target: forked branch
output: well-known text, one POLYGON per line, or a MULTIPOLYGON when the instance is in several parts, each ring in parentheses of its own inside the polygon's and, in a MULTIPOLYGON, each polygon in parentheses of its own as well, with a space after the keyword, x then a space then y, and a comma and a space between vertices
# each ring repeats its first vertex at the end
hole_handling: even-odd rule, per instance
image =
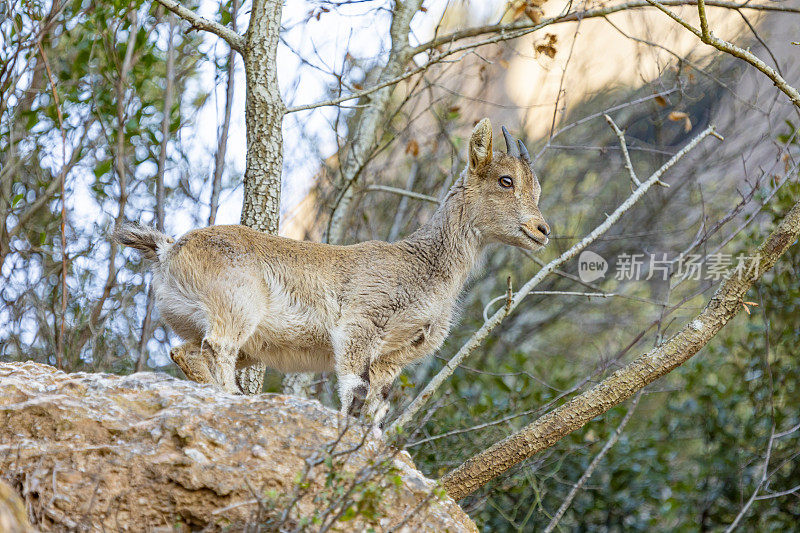
POLYGON ((192 28, 209 32, 215 34, 223 39, 235 50, 240 53, 244 53, 245 41, 244 37, 227 27, 214 21, 208 20, 187 8, 175 0, 155 0, 181 18, 189 22, 192 28))
POLYGON ((714 5, 703 0, 697 0, 698 13, 700 18, 701 28, 694 27, 681 17, 665 7, 664 3, 654 0, 645 0, 656 7, 685 28, 697 36, 702 42, 745 61, 759 70, 772 80, 776 87, 786 94, 796 106, 800 109, 800 92, 792 86, 775 70, 751 52, 713 35, 709 28, 705 8, 706 4, 714 5))
POLYGON ((634 170, 627 147, 627 144, 625 138, 624 133, 611 118, 608 114, 604 114, 605 119, 613 129, 618 138, 624 162, 625 167, 628 171, 632 182, 635 186, 639 186, 641 184, 634 170))

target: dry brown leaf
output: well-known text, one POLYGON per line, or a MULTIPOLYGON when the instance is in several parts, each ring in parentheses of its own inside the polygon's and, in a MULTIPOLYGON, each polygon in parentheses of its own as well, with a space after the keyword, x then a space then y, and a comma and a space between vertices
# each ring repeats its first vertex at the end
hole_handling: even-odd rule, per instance
POLYGON ((508 61, 504 59, 500 59, 498 62, 501 67, 505 69, 508 69, 509 67, 509 63, 508 61))
POLYGON ((759 308, 759 304, 755 302, 743 301, 745 302, 742 302, 743 307, 746 313, 749 315, 751 314, 750 310, 748 306, 751 305, 759 308))
POLYGON ((673 111, 668 114, 668 119, 671 121, 675 121, 675 122, 683 120, 687 118, 688 118, 688 114, 686 112, 680 111, 673 111))
POLYGON ((693 126, 690 118, 687 116, 684 121, 684 131, 687 132, 691 131, 693 126))
POLYGON ((655 103, 662 107, 666 107, 667 103, 666 99, 662 96, 659 95, 654 98, 655 103))
POLYGON ((524 10, 525 15, 529 18, 534 25, 539 24, 544 14, 543 10, 541 8, 537 7, 526 6, 524 10))
POLYGON ((419 153, 419 145, 417 141, 412 139, 407 144, 405 149, 405 153, 411 155, 416 158, 419 153))
POLYGON ((534 45, 535 52, 538 54, 546 54, 550 59, 554 58, 557 52, 555 45, 557 42, 557 35, 547 33, 543 40, 536 43, 534 45))
POLYGON ((516 22, 524 15, 527 7, 523 2, 522 4, 518 4, 513 7, 512 12, 512 21, 516 22))

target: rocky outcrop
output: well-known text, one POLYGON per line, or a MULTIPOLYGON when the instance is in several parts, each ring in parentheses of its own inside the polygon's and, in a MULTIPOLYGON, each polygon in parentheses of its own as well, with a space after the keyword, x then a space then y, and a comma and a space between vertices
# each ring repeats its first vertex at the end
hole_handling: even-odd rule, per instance
POLYGON ((32 523, 41 530, 138 531, 213 530, 240 531, 259 523, 261 531, 300 530, 362 531, 371 527, 378 531, 476 531, 475 526, 458 505, 415 469, 409 457, 371 438, 369 431, 359 426, 340 431, 336 413, 315 401, 280 395, 230 396, 205 386, 153 373, 140 373, 123 377, 105 374, 66 374, 48 366, 34 363, 0 363, 0 477, 24 498, 32 523))

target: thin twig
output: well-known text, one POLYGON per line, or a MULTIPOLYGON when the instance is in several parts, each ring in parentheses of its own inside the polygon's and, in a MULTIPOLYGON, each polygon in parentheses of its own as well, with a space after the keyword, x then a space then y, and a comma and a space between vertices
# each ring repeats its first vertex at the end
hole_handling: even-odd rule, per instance
MULTIPOLYGON (((214 225, 219 205, 219 199, 222 186, 222 177, 224 170, 224 165, 228 138, 230 127, 234 94, 235 72, 235 54, 233 48, 228 52, 226 73, 227 75, 227 81, 224 114, 223 122, 219 135, 217 149, 215 156, 215 166, 212 184, 212 189, 210 197, 210 207, 209 212, 208 225, 214 225)), ((232 27, 236 32, 236 21, 239 4, 238 0, 233 0, 230 14, 232 27)))
POLYGON ((618 138, 624 160, 624 164, 629 173, 631 180, 637 187, 641 184, 634 170, 628 150, 625 138, 624 133, 617 125, 608 114, 604 114, 604 117, 609 124, 613 129, 618 138))
POLYGON ((440 203, 437 198, 427 195, 395 187, 377 184, 372 184, 364 188, 365 191, 379 191, 388 192, 407 197, 434 203, 438 205, 440 203))
POLYGON ((753 503, 757 498, 762 487, 768 478, 769 464, 771 457, 772 449, 775 438, 774 425, 767 444, 763 465, 762 474, 756 487, 751 496, 742 508, 733 521, 725 530, 725 533, 730 533, 736 529, 742 519, 746 515, 753 503))
POLYGON ((610 449, 615 445, 632 416, 637 406, 642 394, 641 390, 634 398, 631 406, 621 422, 599 453, 595 456, 587 468, 579 479, 573 486, 565 499, 545 529, 543 533, 549 533, 553 531, 564 514, 571 504, 578 492, 589 479, 600 462, 610 449))
MULTIPOLYGON (((593 292, 559 291, 553 291, 545 290, 543 291, 530 291, 529 294, 534 295, 565 296, 580 296, 590 298, 594 297, 599 298, 607 298, 617 296, 617 293, 593 292)), ((494 298, 488 302, 484 308, 483 313, 484 322, 489 320, 488 313, 492 306, 497 302, 501 300, 506 300, 506 310, 511 304, 513 298, 509 287, 507 293, 494 298)))
POLYGON ((64 347, 65 323, 68 294, 66 279, 68 266, 68 259, 66 247, 66 208, 65 185, 65 176, 67 168, 66 153, 66 136, 63 124, 63 117, 59 99, 49 62, 42 46, 40 37, 36 43, 44 63, 54 99, 62 142, 62 166, 58 180, 60 188, 61 206, 60 221, 61 255, 61 312, 56 359, 56 368, 63 369, 64 347))

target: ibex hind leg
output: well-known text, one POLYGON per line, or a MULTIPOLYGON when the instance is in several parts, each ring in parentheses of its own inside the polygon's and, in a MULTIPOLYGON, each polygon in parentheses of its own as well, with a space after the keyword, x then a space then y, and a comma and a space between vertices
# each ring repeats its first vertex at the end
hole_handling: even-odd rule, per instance
POLYGON ((227 392, 237 394, 242 392, 237 384, 235 373, 241 347, 242 347, 255 330, 255 324, 238 323, 229 323, 227 324, 217 324, 211 328, 211 332, 204 337, 201 343, 204 349, 208 349, 212 355, 213 361, 209 368, 214 382, 218 387, 227 392))

